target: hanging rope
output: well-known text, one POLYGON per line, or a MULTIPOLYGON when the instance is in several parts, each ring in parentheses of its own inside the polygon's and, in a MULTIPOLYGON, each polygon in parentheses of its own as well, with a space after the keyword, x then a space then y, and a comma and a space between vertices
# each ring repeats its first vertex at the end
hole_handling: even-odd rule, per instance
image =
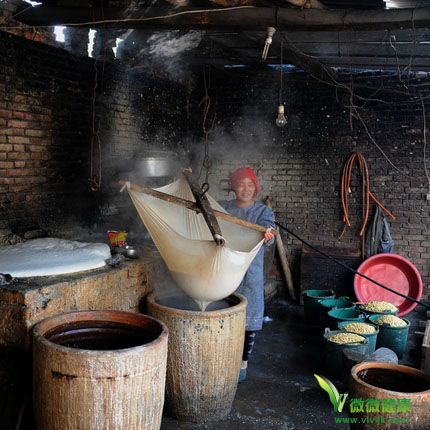
POLYGON ((280 62, 280 79, 279 98, 279 105, 283 104, 282 103, 283 87, 283 39, 281 39, 281 43, 280 62))
POLYGON ((202 191, 207 192, 209 189, 209 172, 212 165, 209 155, 209 133, 213 126, 215 121, 216 116, 215 109, 213 109, 213 116, 211 124, 208 126, 207 122, 210 109, 211 105, 211 98, 209 95, 209 89, 211 84, 210 75, 210 70, 209 68, 208 79, 206 76, 206 69, 204 69, 203 75, 204 83, 205 95, 199 104, 199 108, 203 104, 203 116, 202 127, 204 138, 204 156, 201 169, 198 178, 200 178, 204 167, 206 171, 205 176, 205 180, 202 186, 202 191))
POLYGON ((348 200, 351 193, 350 185, 354 164, 357 160, 359 166, 359 170, 362 180, 362 215, 363 221, 359 233, 362 239, 362 255, 364 255, 364 244, 366 227, 369 219, 370 205, 370 201, 371 199, 394 220, 396 220, 395 216, 387 209, 382 204, 373 194, 370 190, 370 185, 369 172, 366 160, 361 153, 353 152, 346 162, 342 173, 341 186, 341 199, 343 211, 343 216, 344 228, 339 238, 340 240, 351 225, 349 211, 348 200))

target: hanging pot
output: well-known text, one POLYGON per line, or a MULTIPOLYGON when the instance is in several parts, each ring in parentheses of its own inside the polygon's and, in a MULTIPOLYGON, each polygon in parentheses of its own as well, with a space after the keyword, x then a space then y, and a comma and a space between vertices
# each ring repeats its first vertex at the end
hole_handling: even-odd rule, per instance
POLYGON ((134 172, 137 176, 144 177, 170 177, 175 176, 179 168, 178 157, 175 153, 168 151, 151 151, 148 155, 137 160, 134 172))

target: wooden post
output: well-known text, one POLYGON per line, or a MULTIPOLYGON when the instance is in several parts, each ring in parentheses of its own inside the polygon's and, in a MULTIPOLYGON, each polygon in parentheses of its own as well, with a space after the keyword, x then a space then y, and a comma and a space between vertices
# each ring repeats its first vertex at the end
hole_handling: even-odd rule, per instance
MULTIPOLYGON (((201 214, 200 208, 194 202, 164 193, 147 187, 143 187, 135 184, 130 184, 130 189, 135 191, 140 192, 151 195, 157 198, 179 205, 187 207, 187 208, 201 214)), ((213 210, 213 214, 218 218, 239 225, 243 227, 250 228, 258 231, 264 234, 266 232, 266 228, 260 225, 252 223, 242 219, 233 216, 227 213, 216 210, 213 210)), ((120 180, 119 185, 123 186, 128 182, 124 180, 120 180)), ((278 233, 276 230, 272 232, 276 235, 278 233)))
MULTIPOLYGON (((289 265, 280 232, 278 230, 275 241, 279 256, 281 264, 284 274, 291 299, 295 300, 294 286, 291 271, 289 265)), ((264 200, 264 202, 268 207, 272 208, 272 204, 270 196, 267 196, 264 200)))
MULTIPOLYGON (((184 171, 183 174, 188 183, 195 199, 196 203, 204 217, 204 218, 211 233, 215 242, 219 246, 225 245, 225 240, 222 236, 221 230, 209 201, 208 200, 205 195, 192 178, 190 172, 184 171)), ((209 189, 209 184, 206 184, 208 187, 209 189)))

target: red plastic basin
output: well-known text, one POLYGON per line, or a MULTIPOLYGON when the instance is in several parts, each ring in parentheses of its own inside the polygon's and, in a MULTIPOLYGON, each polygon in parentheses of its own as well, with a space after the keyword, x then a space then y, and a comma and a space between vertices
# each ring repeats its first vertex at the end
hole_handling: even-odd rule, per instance
MULTIPOLYGON (((383 285, 417 300, 420 300, 422 296, 423 285, 421 277, 416 267, 407 259, 399 255, 393 254, 377 254, 364 261, 357 270, 359 272, 379 282, 383 285)), ((410 312, 416 307, 417 303, 411 301, 386 290, 358 275, 354 276, 354 289, 357 299, 361 302, 366 303, 372 300, 383 301, 387 301, 393 304, 399 308, 398 316, 402 316, 410 312)))

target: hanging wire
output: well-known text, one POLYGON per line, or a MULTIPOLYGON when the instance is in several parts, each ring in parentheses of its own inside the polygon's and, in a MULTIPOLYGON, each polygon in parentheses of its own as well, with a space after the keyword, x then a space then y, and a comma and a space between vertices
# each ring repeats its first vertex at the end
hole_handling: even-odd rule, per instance
POLYGON ((209 133, 215 121, 215 110, 213 115, 212 122, 208 127, 207 123, 210 109, 211 105, 211 98, 209 95, 209 89, 211 84, 210 67, 209 69, 208 76, 206 75, 206 67, 203 72, 203 79, 204 83, 205 95, 198 106, 203 105, 203 119, 202 126, 204 137, 204 156, 201 168, 199 174, 198 178, 200 178, 204 167, 205 171, 205 181, 202 186, 202 191, 207 192, 209 188, 209 172, 212 165, 209 155, 209 133))
POLYGON ((279 105, 283 104, 282 103, 282 99, 283 83, 283 41, 281 38, 281 44, 280 63, 280 79, 279 98, 279 105))
MULTIPOLYGON (((90 147, 90 178, 89 176, 90 189, 95 192, 100 190, 102 181, 102 144, 100 136, 100 119, 96 112, 97 89, 99 85, 98 52, 94 60, 94 69, 95 73, 92 103, 92 135, 90 147), (97 165, 97 170, 94 166, 95 162, 97 165)), ((105 37, 106 33, 106 28, 103 24, 103 35, 102 39, 103 47, 103 54, 100 84, 102 92, 103 91, 105 67, 107 55, 107 49, 105 37)), ((101 10, 103 19, 104 21, 104 9, 102 3, 101 10)), ((93 10, 93 17, 94 15, 94 8, 93 10)))
POLYGON ((421 99, 422 112, 423 116, 423 158, 424 170, 428 183, 428 192, 427 196, 430 196, 430 175, 429 170, 427 166, 426 150, 427 142, 427 138, 426 131, 427 133, 426 118, 426 112, 425 105, 423 99, 421 99))

